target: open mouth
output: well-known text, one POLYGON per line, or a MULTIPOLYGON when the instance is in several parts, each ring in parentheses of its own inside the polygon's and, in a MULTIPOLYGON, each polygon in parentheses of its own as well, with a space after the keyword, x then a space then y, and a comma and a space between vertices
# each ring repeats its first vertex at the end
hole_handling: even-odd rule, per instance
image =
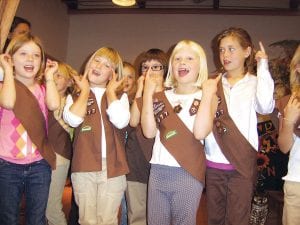
POLYGON ((179 68, 178 73, 179 76, 181 77, 186 76, 189 72, 190 70, 186 68, 179 68))
POLYGON ((27 72, 32 72, 34 70, 34 66, 30 65, 26 65, 25 67, 24 65, 24 70, 27 72))

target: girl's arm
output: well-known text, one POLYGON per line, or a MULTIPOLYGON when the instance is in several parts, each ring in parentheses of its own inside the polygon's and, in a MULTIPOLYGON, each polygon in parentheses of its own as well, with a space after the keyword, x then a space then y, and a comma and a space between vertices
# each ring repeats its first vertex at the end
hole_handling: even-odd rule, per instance
POLYGON ((139 110, 137 105, 136 98, 138 98, 142 97, 143 92, 144 82, 145 77, 144 76, 140 76, 137 82, 137 89, 134 100, 131 106, 130 115, 130 126, 133 127, 137 127, 140 122, 141 116, 140 110, 139 110))
POLYGON ((74 103, 70 106, 69 110, 70 112, 78 117, 83 118, 85 117, 87 109, 87 104, 89 96, 90 91, 90 87, 89 82, 87 79, 87 77, 88 71, 86 71, 84 75, 81 77, 73 76, 75 77, 73 77, 77 86, 80 90, 80 93, 78 97, 74 103))
POLYGON ((217 85, 221 78, 221 74, 217 78, 213 79, 209 79, 203 83, 203 89, 201 101, 200 105, 195 118, 193 131, 196 139, 201 140, 205 138, 211 131, 213 127, 213 122, 217 107, 218 101, 216 94, 217 89, 217 85))
POLYGON ((255 58, 257 62, 257 82, 256 97, 255 106, 256 112, 263 115, 267 114, 272 113, 273 110, 275 105, 275 102, 273 98, 274 88, 274 82, 268 68, 268 57, 265 51, 263 44, 259 41, 260 47, 260 49, 256 54, 255 58))
POLYGON ((288 153, 292 147, 295 140, 294 139, 294 128, 300 116, 300 102, 297 98, 295 93, 293 93, 288 102, 284 110, 284 117, 281 116, 279 119, 279 130, 278 143, 280 150, 284 153, 288 153))
POLYGON ((49 110, 53 111, 59 108, 60 104, 60 96, 55 83, 54 80, 54 73, 57 72, 58 68, 58 64, 56 61, 52 61, 48 59, 47 58, 45 73, 46 93, 46 104, 49 110))
POLYGON ((150 73, 150 69, 149 69, 146 74, 145 79, 145 83, 143 97, 143 104, 141 116, 141 124, 144 135, 148 138, 154 138, 156 134, 157 131, 155 119, 153 109, 153 95, 155 91, 157 84, 151 77, 150 73))
POLYGON ((3 69, 4 75, 3 83, 1 84, 0 82, 0 106, 6 109, 13 109, 15 104, 16 98, 16 92, 14 79, 13 72, 13 68, 11 56, 7 54, 1 54, 0 57, 0 65, 3 69))
POLYGON ((109 117, 110 122, 116 127, 116 128, 121 129, 127 126, 129 122, 130 118, 130 114, 129 103, 128 97, 126 93, 123 94, 120 99, 118 99, 117 92, 117 91, 121 86, 124 79, 124 76, 121 80, 117 80, 117 76, 113 69, 112 71, 112 79, 111 79, 106 87, 106 95, 107 97, 108 107, 106 111, 109 117))

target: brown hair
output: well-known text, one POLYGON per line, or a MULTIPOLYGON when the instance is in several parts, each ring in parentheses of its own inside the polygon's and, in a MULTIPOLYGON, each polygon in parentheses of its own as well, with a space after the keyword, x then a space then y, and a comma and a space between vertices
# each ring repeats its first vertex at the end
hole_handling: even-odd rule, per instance
MULTIPOLYGON (((249 56, 246 59, 244 65, 244 71, 245 73, 249 72, 254 74, 255 60, 255 52, 253 43, 249 34, 247 31, 241 28, 235 27, 231 27, 229 28, 224 30, 219 33, 214 39, 215 43, 213 43, 213 45, 214 53, 216 50, 219 56, 219 51, 220 43, 223 38, 231 36, 232 37, 236 38, 239 43, 243 49, 245 49, 249 47, 251 48, 251 52, 249 56)), ((217 61, 217 66, 218 66, 222 65, 219 57, 216 57, 217 61)), ((225 72, 223 68, 219 68, 220 72, 225 72)))

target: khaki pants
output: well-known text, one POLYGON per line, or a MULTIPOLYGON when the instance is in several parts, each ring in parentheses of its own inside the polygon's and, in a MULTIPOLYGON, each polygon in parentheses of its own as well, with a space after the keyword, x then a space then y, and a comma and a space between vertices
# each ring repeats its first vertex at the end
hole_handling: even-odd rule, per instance
POLYGON ((283 225, 296 225, 300 224, 300 182, 285 181, 284 188, 284 200, 283 217, 282 222, 283 220, 283 225))
POLYGON ((67 223, 65 215, 63 211, 62 198, 65 185, 68 173, 70 163, 68 160, 68 162, 62 165, 57 165, 56 169, 52 171, 51 183, 50 185, 48 201, 46 211, 46 215, 48 222, 49 225, 67 225, 67 223))
POLYGON ((131 181, 127 181, 126 197, 128 216, 128 225, 145 225, 147 224, 146 220, 147 220, 146 214, 147 198, 147 184, 131 181))
POLYGON ((99 172, 80 172, 72 173, 71 177, 74 191, 75 200, 79 208, 79 223, 82 225, 118 225, 118 215, 119 209, 124 192, 126 188, 126 180, 125 175, 120 176, 112 178, 107 179, 107 173, 106 169, 99 172))

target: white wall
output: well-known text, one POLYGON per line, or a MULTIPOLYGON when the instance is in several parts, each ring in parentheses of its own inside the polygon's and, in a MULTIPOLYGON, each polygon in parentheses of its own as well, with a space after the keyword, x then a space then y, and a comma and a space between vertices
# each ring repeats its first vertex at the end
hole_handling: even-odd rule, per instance
POLYGON ((261 39, 266 46, 276 41, 286 39, 300 39, 300 17, 294 16, 287 16, 283 17, 277 16, 248 16, 212 15, 180 14, 182 15, 152 14, 108 14, 104 15, 98 14, 91 15, 81 14, 70 15, 70 29, 68 45, 67 61, 78 69, 86 57, 93 51, 103 46, 109 46, 113 47, 119 51, 125 60, 129 61, 133 61, 140 52, 153 47, 157 47, 167 51, 170 46, 182 39, 191 39, 196 41, 202 45, 207 52, 209 68, 211 72, 214 68, 210 46, 211 39, 220 31, 230 26, 239 26, 245 28, 251 35, 256 46, 258 46, 258 41, 261 39))
MULTIPOLYGON (((263 16, 251 15, 247 16, 237 15, 208 15, 186 14, 93 14, 80 14, 68 15, 66 5, 60 0, 21 0, 17 13, 17 15, 24 17, 31 21, 34 34, 38 35, 43 41, 47 52, 51 55, 61 60, 64 60, 78 70, 86 57, 92 52, 103 46, 110 46, 119 51, 125 60, 132 62, 139 53, 153 47, 160 48, 167 51, 169 47, 182 39, 191 39, 200 43, 207 52, 209 69, 210 71, 214 70, 210 45, 211 39, 220 31, 230 26, 239 26, 245 28, 251 35, 257 47, 260 39, 267 46, 276 41, 287 39, 300 39, 300 16, 263 16)), ((272 57, 271 49, 267 49, 272 57)))
POLYGON ((15 15, 23 17, 30 21, 32 26, 32 33, 38 36, 42 41, 44 46, 47 53, 56 58, 60 60, 66 60, 67 50, 69 22, 69 17, 66 5, 61 2, 61 0, 21 0, 17 11, 15 15))

